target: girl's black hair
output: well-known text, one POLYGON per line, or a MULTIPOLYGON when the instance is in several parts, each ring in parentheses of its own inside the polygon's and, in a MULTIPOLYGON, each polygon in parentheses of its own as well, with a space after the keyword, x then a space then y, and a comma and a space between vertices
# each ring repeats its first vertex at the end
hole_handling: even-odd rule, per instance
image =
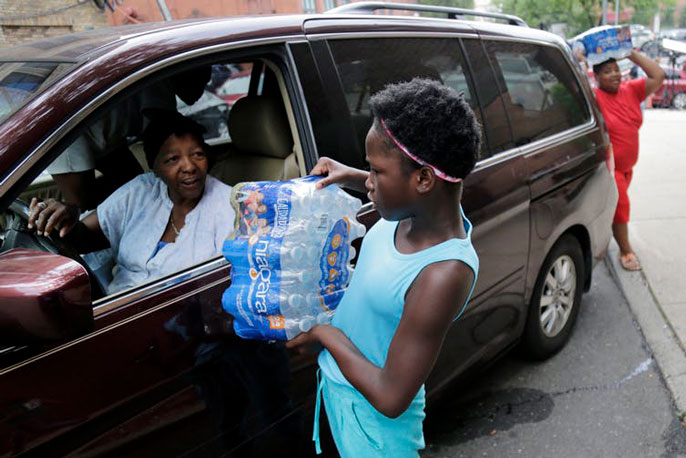
POLYGON ((604 61, 593 66, 593 70, 594 74, 599 74, 604 66, 609 63, 613 63, 616 62, 616 59, 612 58, 609 59, 604 61))
MULTIPOLYGON (((372 96, 369 103, 377 128, 381 129, 380 120, 383 119, 389 130, 398 141, 408 148, 411 153, 451 176, 462 178, 466 177, 474 167, 478 159, 481 140, 481 131, 473 111, 464 98, 463 94, 434 80, 423 78, 415 78, 410 81, 387 85, 385 88, 372 96)), ((417 164, 403 155, 408 163, 417 164)))
POLYGON ((203 138, 203 134, 206 130, 204 127, 191 119, 175 111, 160 109, 148 108, 143 110, 143 114, 151 120, 142 134, 143 144, 143 148, 149 168, 152 169, 155 159, 159 152, 161 147, 172 134, 178 137, 188 134, 193 135, 198 143, 207 152, 208 148, 203 138))

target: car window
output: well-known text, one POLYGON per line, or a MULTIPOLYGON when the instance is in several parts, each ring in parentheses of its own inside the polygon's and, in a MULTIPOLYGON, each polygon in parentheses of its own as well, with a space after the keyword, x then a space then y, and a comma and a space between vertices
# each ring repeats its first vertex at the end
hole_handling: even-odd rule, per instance
POLYGON ((52 75, 59 74, 73 65, 54 62, 8 62, 6 63, 0 63, 0 122, 5 119, 43 87, 50 82, 52 75))
MULTIPOLYGON (((231 138, 228 129, 228 117, 231 107, 240 99, 248 95, 253 65, 253 62, 241 62, 237 63, 228 63, 212 64, 211 69, 211 76, 200 99, 189 105, 177 96, 177 111, 195 120, 206 128, 205 139, 211 145, 230 142, 231 138)), ((260 73, 260 82, 256 93, 261 93, 261 86, 264 73, 260 73)))
MULTIPOLYGON (((57 157, 19 194, 19 200, 27 206, 33 198, 43 201, 54 200, 79 210, 83 219, 95 210, 105 239, 105 246, 81 247, 75 240, 38 237, 56 252, 67 251, 86 267, 93 284, 93 300, 105 300, 112 295, 138 288, 220 256, 223 242, 234 228, 234 214, 230 204, 230 187, 241 181, 274 180, 290 179, 302 175, 299 165, 303 154, 295 140, 295 122, 283 75, 275 63, 265 60, 208 64, 184 68, 158 76, 153 75, 138 87, 113 100, 79 126, 74 140, 54 153, 57 157), (200 202, 179 221, 173 218, 173 192, 182 193, 184 185, 193 188, 194 173, 187 172, 180 178, 151 171, 149 147, 147 157, 142 142, 143 134, 156 116, 167 116, 175 111, 191 119, 204 129, 207 174, 216 180, 198 180, 200 202), (176 240, 160 244, 170 227, 176 234, 176 240), (127 272, 133 273, 125 282, 116 282, 127 272), (137 275, 144 270, 150 270, 151 275, 137 275), (179 255, 164 254, 180 249, 179 255)), ((1 250, 24 247, 5 244, 1 250)), ((41 245, 32 242, 29 248, 41 249, 41 245)))
MULTIPOLYGON (((474 80, 475 91, 478 97, 483 120, 484 140, 481 155, 481 160, 507 150, 514 146, 508 117, 499 89, 499 85, 495 78, 492 67, 480 40, 466 38, 463 42, 474 80)), ((522 65, 521 61, 509 61, 508 63, 513 66, 522 65)))
POLYGON ((418 76, 436 79, 453 88, 464 93, 466 100, 473 105, 475 104, 465 72, 459 42, 454 39, 435 39, 380 38, 368 39, 332 40, 329 44, 342 86, 359 147, 360 154, 364 157, 364 143, 367 132, 373 122, 368 103, 371 95, 380 90, 387 84, 406 81, 418 76))
POLYGON ((551 47, 524 43, 493 41, 486 41, 487 52, 502 86, 503 98, 511 123, 516 146, 520 146, 581 124, 587 121, 590 116, 583 93, 571 69, 559 50, 551 47))

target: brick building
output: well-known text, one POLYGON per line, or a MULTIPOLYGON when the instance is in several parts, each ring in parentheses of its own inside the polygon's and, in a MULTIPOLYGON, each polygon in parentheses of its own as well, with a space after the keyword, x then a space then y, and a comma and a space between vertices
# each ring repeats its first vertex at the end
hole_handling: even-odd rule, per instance
MULTIPOLYGON (((106 0, 26 0, 0 0, 0 47, 60 35, 112 25, 119 25, 137 22, 148 22, 161 21, 165 19, 162 12, 165 6, 172 19, 240 15, 309 13, 322 12, 334 7, 361 0, 106 0), (108 3, 112 8, 98 8, 108 3)), ((416 0, 394 0, 401 3, 416 3, 416 0)))
MULTIPOLYGON (((349 3, 354 3, 361 0, 165 0, 161 2, 157 0, 109 0, 115 8, 114 13, 108 12, 111 23, 117 25, 129 23, 138 20, 146 22, 164 20, 159 3, 165 4, 170 14, 173 19, 239 15, 313 13, 325 11, 334 7, 349 3)), ((416 0, 393 0, 400 3, 416 3, 416 0)))
POLYGON ((109 25, 107 16, 98 8, 93 0, 0 0, 0 46, 7 46, 23 42, 95 28, 109 25))

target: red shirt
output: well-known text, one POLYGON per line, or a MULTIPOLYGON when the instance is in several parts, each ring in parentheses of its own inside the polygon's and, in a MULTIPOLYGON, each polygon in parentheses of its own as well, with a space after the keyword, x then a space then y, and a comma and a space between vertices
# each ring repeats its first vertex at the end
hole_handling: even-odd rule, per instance
POLYGON ((643 120, 640 104, 646 97, 646 82, 645 77, 621 83, 617 93, 609 93, 599 88, 594 89, 597 101, 606 123, 614 153, 615 165, 616 170, 622 172, 629 172, 638 160, 639 136, 638 132, 643 120))

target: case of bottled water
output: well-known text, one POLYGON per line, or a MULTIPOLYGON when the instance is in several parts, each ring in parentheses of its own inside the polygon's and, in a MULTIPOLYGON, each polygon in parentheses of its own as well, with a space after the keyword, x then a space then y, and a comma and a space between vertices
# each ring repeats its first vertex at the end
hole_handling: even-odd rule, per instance
POLYGON ((572 47, 575 51, 578 50, 584 55, 591 66, 601 63, 611 58, 618 60, 623 58, 631 54, 633 48, 629 26, 599 26, 591 29, 571 39, 572 47))
POLYGON ((350 242, 365 235, 365 227, 357 221, 355 216, 362 202, 333 185, 317 191, 314 184, 322 177, 310 176, 282 182, 247 182, 238 184, 232 188, 231 203, 236 212, 235 231, 223 245, 223 255, 232 263, 231 284, 224 293, 222 300, 223 308, 234 317, 234 331, 243 338, 268 340, 288 340, 309 329, 316 323, 329 323, 352 274, 351 261, 356 253, 350 242))

